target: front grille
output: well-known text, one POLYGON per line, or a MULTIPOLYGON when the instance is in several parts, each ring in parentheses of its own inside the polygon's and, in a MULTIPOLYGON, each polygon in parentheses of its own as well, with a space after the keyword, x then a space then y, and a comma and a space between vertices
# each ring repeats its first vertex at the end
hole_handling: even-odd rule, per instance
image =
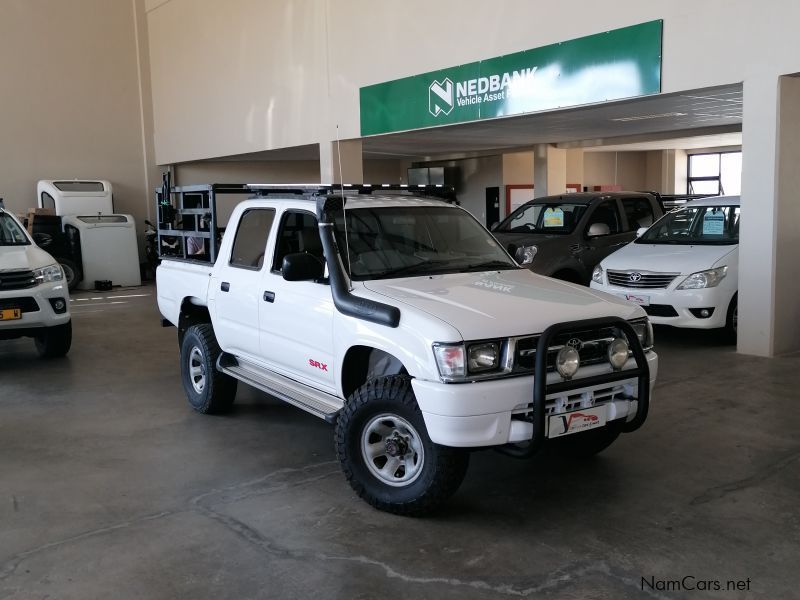
POLYGON ((609 284, 620 287, 635 289, 666 289, 680 273, 644 273, 637 271, 619 271, 607 270, 609 284))
POLYGON ((36 283, 33 272, 30 270, 15 270, 13 271, 0 271, 0 290, 7 290, 24 289, 34 287, 36 283))
POLYGON ((16 308, 20 309, 22 313, 39 311, 40 309, 36 300, 32 297, 17 297, 13 298, 8 298, 0 299, 0 310, 11 309, 16 308))
MULTIPOLYGON (((554 371, 557 353, 564 345, 573 340, 579 340, 578 348, 581 366, 603 363, 607 361, 608 344, 621 333, 614 327, 604 327, 599 329, 571 332, 558 335, 553 339, 553 345, 548 348, 547 363, 547 371, 554 371)), ((536 349, 538 341, 538 336, 517 338, 514 357, 514 372, 531 372, 535 371, 536 349)))
POLYGON ((642 307, 649 316, 666 317, 677 317, 678 313, 672 305, 656 304, 642 305, 642 307))

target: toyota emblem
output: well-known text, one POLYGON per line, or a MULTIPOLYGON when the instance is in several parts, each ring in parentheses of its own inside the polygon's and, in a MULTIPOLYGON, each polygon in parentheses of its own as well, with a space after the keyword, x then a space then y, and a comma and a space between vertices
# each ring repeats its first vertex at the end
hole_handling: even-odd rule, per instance
POLYGON ((633 272, 629 274, 629 281, 633 282, 637 282, 641 280, 642 276, 641 273, 637 272, 633 272))
POLYGON ((580 339, 576 338, 571 338, 566 342, 566 346, 571 347, 578 351, 582 349, 583 343, 580 339))

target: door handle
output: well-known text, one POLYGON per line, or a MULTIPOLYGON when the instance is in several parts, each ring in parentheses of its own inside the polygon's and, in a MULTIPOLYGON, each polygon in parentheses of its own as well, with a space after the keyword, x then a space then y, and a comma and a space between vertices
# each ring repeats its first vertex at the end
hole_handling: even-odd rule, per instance
POLYGON ((230 286, 229 282, 221 282, 220 287, 221 291, 226 292, 228 292, 230 288, 230 286))
POLYGON ((263 294, 263 300, 270 303, 274 302, 275 297, 275 293, 270 291, 265 291, 263 294))

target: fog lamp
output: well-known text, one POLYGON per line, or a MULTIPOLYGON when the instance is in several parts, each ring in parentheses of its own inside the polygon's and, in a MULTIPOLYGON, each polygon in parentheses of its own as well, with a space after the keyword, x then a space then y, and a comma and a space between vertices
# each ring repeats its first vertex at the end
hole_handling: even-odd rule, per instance
POLYGON ((580 358, 579 353, 574 347, 568 346, 564 346, 558 353, 556 359, 556 368, 560 375, 565 379, 571 379, 579 369, 580 363, 580 358))

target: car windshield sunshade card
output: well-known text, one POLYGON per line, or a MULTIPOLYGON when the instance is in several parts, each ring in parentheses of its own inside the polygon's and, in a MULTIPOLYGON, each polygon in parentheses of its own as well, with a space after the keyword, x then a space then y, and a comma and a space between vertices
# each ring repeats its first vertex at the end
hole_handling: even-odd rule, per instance
POLYGON ((546 208, 544 215, 544 227, 564 227, 564 211, 560 208, 546 208))
POLYGON ((723 211, 719 209, 713 209, 705 213, 703 223, 703 235, 722 235, 724 232, 724 227, 725 215, 723 211))

